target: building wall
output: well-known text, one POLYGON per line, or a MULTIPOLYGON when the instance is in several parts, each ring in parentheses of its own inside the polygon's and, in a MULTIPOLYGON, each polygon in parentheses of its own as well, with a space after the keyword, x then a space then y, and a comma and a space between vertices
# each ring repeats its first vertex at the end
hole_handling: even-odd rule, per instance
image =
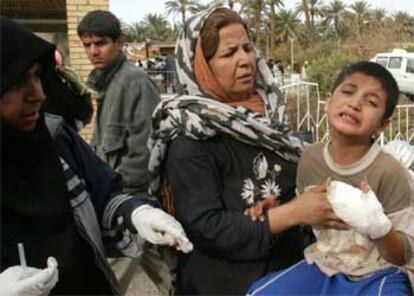
MULTIPOLYGON (((80 40, 77 35, 77 26, 85 14, 90 11, 99 9, 104 10, 109 10, 109 0, 66 0, 66 11, 67 17, 68 37, 69 49, 71 64, 73 68, 81 77, 84 82, 93 67, 92 66, 87 58, 80 40)), ((81 135, 87 142, 90 142, 92 135, 94 118, 91 123, 82 130, 81 135)))

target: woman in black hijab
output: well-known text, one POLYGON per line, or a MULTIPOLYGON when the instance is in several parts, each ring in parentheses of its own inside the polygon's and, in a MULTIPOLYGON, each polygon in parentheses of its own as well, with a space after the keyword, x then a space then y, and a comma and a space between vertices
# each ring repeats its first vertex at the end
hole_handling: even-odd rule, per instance
POLYGON ((0 226, 1 240, 0 295, 47 295, 50 291, 54 294, 77 295, 120 295, 118 284, 106 260, 106 256, 139 256, 144 238, 160 237, 158 244, 189 244, 180 224, 170 216, 150 205, 151 201, 122 193, 122 184, 119 175, 97 157, 75 131, 63 123, 61 118, 42 113, 41 107, 46 98, 41 83, 42 73, 54 67, 53 56, 54 46, 41 39, 11 20, 0 16, 1 55, 0 112, 1 152, 1 209, 0 226), (22 242, 25 248, 27 265, 41 276, 34 279, 19 266, 20 260, 16 245, 22 242), (49 256, 53 256, 59 264, 59 279, 58 284, 56 262, 49 263, 47 269, 40 271, 49 256), (29 283, 25 281, 28 276, 32 279, 29 283))

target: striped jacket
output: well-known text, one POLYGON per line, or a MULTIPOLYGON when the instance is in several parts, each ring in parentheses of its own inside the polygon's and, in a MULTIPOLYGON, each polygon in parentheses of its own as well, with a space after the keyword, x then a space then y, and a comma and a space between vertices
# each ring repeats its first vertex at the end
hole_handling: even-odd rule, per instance
POLYGON ((95 254, 95 261, 97 266, 103 273, 111 284, 115 295, 119 295, 120 291, 116 279, 105 257, 114 257, 123 256, 136 257, 140 254, 144 240, 139 237, 130 219, 132 211, 137 207, 152 201, 122 193, 122 182, 121 177, 99 158, 79 136, 76 132, 67 126, 59 116, 46 114, 46 124, 55 142, 57 151, 60 157, 67 185, 71 198, 70 202, 78 232, 92 248, 95 254))

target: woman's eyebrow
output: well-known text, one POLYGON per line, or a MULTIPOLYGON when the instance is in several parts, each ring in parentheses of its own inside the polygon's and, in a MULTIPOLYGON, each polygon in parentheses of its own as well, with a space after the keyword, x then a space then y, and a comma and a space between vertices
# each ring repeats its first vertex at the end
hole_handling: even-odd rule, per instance
POLYGON ((220 51, 220 53, 224 54, 229 52, 233 52, 233 51, 237 50, 237 46, 235 45, 229 45, 227 46, 220 51))

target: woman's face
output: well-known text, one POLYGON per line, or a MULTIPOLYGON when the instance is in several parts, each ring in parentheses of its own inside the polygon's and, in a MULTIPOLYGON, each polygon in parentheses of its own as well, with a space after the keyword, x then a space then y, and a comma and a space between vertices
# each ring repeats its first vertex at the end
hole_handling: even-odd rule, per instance
POLYGON ((215 54, 208 63, 213 74, 216 78, 229 98, 237 100, 249 98, 252 95, 255 83, 256 65, 255 58, 255 54, 251 43, 242 24, 231 24, 224 27, 219 30, 219 44, 215 54))

